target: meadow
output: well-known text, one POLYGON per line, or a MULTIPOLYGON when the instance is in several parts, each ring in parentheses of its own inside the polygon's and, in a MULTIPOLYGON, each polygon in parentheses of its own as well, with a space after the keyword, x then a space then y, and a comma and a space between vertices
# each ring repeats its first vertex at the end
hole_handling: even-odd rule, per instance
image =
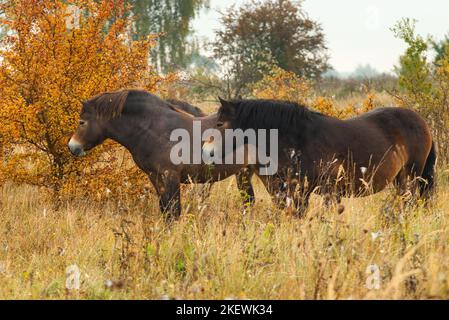
POLYGON ((0 223, 0 299, 449 299, 449 172, 448 168, 449 110, 449 39, 438 40, 416 33, 414 19, 403 18, 390 31, 408 47, 391 74, 353 74, 351 78, 323 77, 331 66, 324 31, 316 20, 310 19, 298 1, 264 0, 229 8, 220 19, 221 28, 215 31, 215 41, 207 43, 211 56, 202 56, 191 29, 191 21, 209 1, 167 1, 161 7, 159 2, 112 0, 92 1, 30 0, 9 0, 0 3, 0 223), (437 170, 437 189, 430 202, 410 206, 390 188, 367 198, 345 198, 341 206, 325 206, 323 198, 314 195, 305 217, 297 218, 275 207, 260 181, 254 179, 257 203, 252 207, 243 206, 233 177, 212 185, 210 197, 205 197, 207 186, 185 184, 182 188, 182 214, 179 220, 168 224, 159 210, 158 199, 146 176, 129 161, 129 154, 111 141, 94 148, 87 157, 74 158, 66 145, 78 125, 81 103, 100 93, 124 88, 141 88, 167 99, 172 98, 198 103, 207 114, 217 110, 216 96, 288 100, 309 106, 316 111, 343 119, 355 116, 381 106, 400 106, 417 111, 430 125, 440 158, 437 170), (259 27, 247 33, 248 25, 259 27))
POLYGON ((440 171, 437 192, 430 206, 404 207, 399 205, 393 189, 365 198, 348 198, 343 200, 344 211, 340 214, 336 207, 325 208, 322 197, 314 196, 305 218, 297 219, 275 208, 260 182, 255 181, 257 201, 253 208, 245 209, 241 204, 233 177, 213 185, 210 197, 202 201, 204 190, 201 185, 185 185, 182 192, 183 212, 181 219, 169 226, 160 215, 156 196, 152 194, 140 199, 121 199, 95 203, 90 200, 65 201, 56 209, 45 192, 35 187, 7 183, 2 187, 0 197, 0 299, 420 299, 449 298, 449 200, 448 172, 440 171), (70 286, 73 269, 79 270, 79 287, 70 286))

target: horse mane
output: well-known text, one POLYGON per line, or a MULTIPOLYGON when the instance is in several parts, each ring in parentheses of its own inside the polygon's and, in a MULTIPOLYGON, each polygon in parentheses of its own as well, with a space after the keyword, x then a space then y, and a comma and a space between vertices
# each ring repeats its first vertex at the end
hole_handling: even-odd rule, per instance
POLYGON ((199 108, 187 102, 176 99, 166 99, 166 101, 175 107, 178 112, 184 113, 192 117, 203 117, 207 115, 206 113, 205 113, 199 108))
POLYGON ((196 116, 182 109, 176 105, 171 105, 170 107, 175 111, 182 114, 186 115, 186 116, 194 118, 196 116))
POLYGON ((323 114, 310 110, 305 106, 294 102, 279 100, 270 100, 258 99, 256 100, 234 100, 230 102, 235 106, 236 113, 235 116, 235 123, 239 128, 246 129, 250 128, 265 129, 278 129, 281 131, 287 131, 290 129, 299 129, 300 124, 305 120, 313 121, 315 115, 321 115, 323 114))
POLYGON ((183 114, 191 115, 187 112, 183 110, 168 102, 161 99, 147 91, 142 89, 121 89, 121 90, 110 92, 106 92, 99 94, 95 96, 83 103, 83 109, 87 107, 93 109, 98 117, 104 119, 109 120, 120 116, 124 111, 128 97, 152 97, 157 99, 161 101, 164 106, 176 112, 183 114))

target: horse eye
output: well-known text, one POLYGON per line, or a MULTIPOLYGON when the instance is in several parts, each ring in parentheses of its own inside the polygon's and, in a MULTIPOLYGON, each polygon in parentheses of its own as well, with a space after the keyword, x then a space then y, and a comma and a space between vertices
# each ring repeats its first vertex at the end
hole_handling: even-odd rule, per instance
POLYGON ((225 124, 224 123, 220 121, 218 121, 216 126, 220 128, 221 127, 225 124))
POLYGON ((80 120, 79 123, 80 126, 84 126, 86 123, 86 121, 82 120, 80 120))

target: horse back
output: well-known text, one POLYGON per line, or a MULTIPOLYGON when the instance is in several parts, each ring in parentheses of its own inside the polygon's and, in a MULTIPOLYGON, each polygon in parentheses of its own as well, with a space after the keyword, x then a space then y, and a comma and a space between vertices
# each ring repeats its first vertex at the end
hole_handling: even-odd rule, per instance
POLYGON ((330 168, 325 167, 327 173, 337 176, 341 165, 354 181, 354 192, 364 187, 358 182, 368 177, 372 178, 372 191, 380 191, 389 183, 393 181, 399 173, 405 170, 409 176, 421 175, 432 145, 432 140, 429 128, 423 118, 413 111, 403 108, 380 108, 357 117, 343 121, 333 118, 323 117, 320 123, 316 125, 303 155, 305 171, 313 172, 311 179, 323 173, 321 165, 317 165, 321 160, 323 164, 332 164, 330 168))
POLYGON ((399 162, 410 171, 413 170, 420 176, 432 146, 432 138, 430 129, 425 120, 417 113, 409 109, 398 107, 386 107, 377 109, 360 116, 347 121, 348 125, 357 127, 360 131, 360 135, 365 135, 365 149, 377 154, 377 158, 381 157, 385 158, 387 153, 392 152, 397 160, 399 162))
POLYGON ((425 151, 426 155, 430 151, 432 140, 430 129, 425 120, 419 114, 412 110, 399 107, 388 107, 384 108, 380 108, 364 114, 358 117, 348 120, 348 123, 370 127, 379 132, 378 134, 384 136, 386 140, 392 144, 403 144, 407 149, 409 154, 414 155, 412 153, 425 151))

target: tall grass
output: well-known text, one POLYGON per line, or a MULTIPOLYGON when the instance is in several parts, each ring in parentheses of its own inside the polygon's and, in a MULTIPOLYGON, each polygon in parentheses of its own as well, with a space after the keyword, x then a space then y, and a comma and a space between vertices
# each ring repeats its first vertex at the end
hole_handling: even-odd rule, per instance
POLYGON ((202 190, 200 186, 184 186, 183 191, 183 213, 181 219, 170 226, 166 225, 159 212, 156 197, 152 195, 133 203, 116 200, 100 204, 87 201, 69 202, 53 210, 50 200, 37 188, 7 184, 1 189, 0 228, 0 299, 26 298, 39 299, 170 299, 174 298, 297 299, 352 299, 403 298, 407 299, 449 298, 449 188, 446 175, 440 174, 439 188, 435 199, 430 207, 403 208, 396 203, 391 189, 367 198, 351 198, 343 200, 344 212, 339 214, 336 207, 326 208, 321 197, 313 197, 306 217, 302 219, 292 217, 274 207, 261 184, 256 181, 257 202, 252 210, 245 209, 240 204, 238 192, 233 178, 214 184, 210 197, 200 202, 202 190), (79 290, 66 290, 67 266, 76 265, 81 272, 79 290), (374 279, 378 269, 379 281, 374 279))

